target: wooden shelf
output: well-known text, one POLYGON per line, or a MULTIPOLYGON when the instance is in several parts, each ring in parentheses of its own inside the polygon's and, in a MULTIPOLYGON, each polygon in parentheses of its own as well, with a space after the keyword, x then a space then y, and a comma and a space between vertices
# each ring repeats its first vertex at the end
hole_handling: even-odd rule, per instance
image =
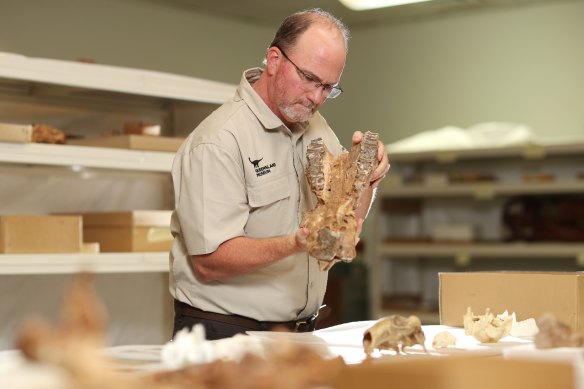
POLYGON ((70 166, 112 169, 145 171, 162 172, 170 172, 175 153, 165 152, 133 150, 67 145, 60 145, 29 143, 12 143, 0 142, 0 162, 22 164, 70 166))
POLYGON ((169 272, 169 252, 140 252, 138 253, 112 253, 90 254, 81 253, 49 254, 0 254, 0 275, 29 274, 63 274, 76 273, 82 271, 88 271, 96 273, 129 273, 152 272, 169 272))

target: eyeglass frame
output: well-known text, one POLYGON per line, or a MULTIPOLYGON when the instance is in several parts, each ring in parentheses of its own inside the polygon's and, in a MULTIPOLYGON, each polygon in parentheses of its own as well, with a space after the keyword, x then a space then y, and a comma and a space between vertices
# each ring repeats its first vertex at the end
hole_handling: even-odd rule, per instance
POLYGON ((343 91, 339 84, 333 85, 329 83, 324 83, 315 76, 310 74, 303 70, 290 59, 283 49, 278 46, 274 46, 281 52, 285 59, 289 61, 295 68, 298 74, 302 80, 311 83, 313 83, 316 88, 322 88, 326 92, 328 88, 330 91, 326 96, 327 99, 333 99, 339 96, 343 91))

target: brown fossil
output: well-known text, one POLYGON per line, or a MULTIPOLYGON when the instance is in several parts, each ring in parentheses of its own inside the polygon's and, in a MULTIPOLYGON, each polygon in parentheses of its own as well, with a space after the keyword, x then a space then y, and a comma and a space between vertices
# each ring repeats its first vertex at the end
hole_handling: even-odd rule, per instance
POLYGON ((397 315, 392 315, 379 320, 364 332, 363 341, 363 345, 365 353, 370 354, 376 349, 385 350, 392 349, 398 353, 402 352, 405 347, 413 346, 419 344, 426 352, 425 343, 425 335, 421 327, 421 322, 419 318, 415 316, 404 317, 397 315))
POLYGON ((503 317, 496 316, 489 311, 491 310, 487 308, 484 315, 474 315, 470 307, 467 307, 467 311, 463 318, 463 322, 466 335, 475 337, 480 343, 495 343, 509 334, 513 323, 513 320, 511 316, 503 317))
POLYGON ((578 331, 574 331, 566 324, 560 321, 552 314, 547 313, 538 318, 537 323, 539 330, 534 339, 535 347, 539 349, 543 349, 561 347, 584 347, 584 332, 578 331))
POLYGON ((117 389, 209 389, 281 388, 294 389, 332 387, 346 367, 341 356, 333 358, 323 356, 320 351, 310 345, 280 342, 265 348, 265 355, 258 355, 251 352, 244 355, 240 361, 219 359, 206 363, 192 364, 179 369, 160 368, 148 372, 133 369, 138 366, 131 359, 129 364, 103 353, 107 328, 107 314, 105 306, 95 291, 91 274, 86 273, 78 276, 64 300, 60 319, 55 325, 42 319, 29 320, 20 331, 16 344, 26 359, 35 363, 35 368, 42 366, 57 374, 41 374, 32 378, 38 385, 31 385, 29 380, 23 385, 8 385, 15 388, 28 388, 33 387, 75 389, 94 389, 98 388, 117 389))
POLYGON ((44 124, 33 124, 32 139, 33 142, 37 143, 66 144, 66 136, 64 132, 54 127, 44 124))
POLYGON ((378 134, 370 132, 364 132, 362 141, 353 147, 350 152, 343 152, 336 160, 329 151, 321 138, 314 139, 307 148, 307 154, 308 164, 306 170, 306 175, 312 191, 316 196, 318 200, 316 207, 304 213, 301 226, 309 229, 310 233, 307 239, 307 245, 309 254, 321 262, 321 268, 326 271, 338 260, 349 262, 356 256, 356 223, 355 210, 359 207, 362 194, 369 187, 371 174, 377 166, 377 148, 378 134))

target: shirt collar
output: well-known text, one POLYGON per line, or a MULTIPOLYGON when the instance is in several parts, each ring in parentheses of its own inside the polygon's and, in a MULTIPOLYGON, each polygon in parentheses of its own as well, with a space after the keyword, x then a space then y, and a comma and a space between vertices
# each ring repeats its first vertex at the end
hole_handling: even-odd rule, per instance
MULTIPOLYGON (((275 129, 281 127, 289 131, 288 127, 271 110, 253 88, 252 84, 257 81, 263 72, 263 68, 252 68, 244 71, 237 92, 236 100, 239 99, 243 99, 254 114, 266 129, 275 129)), ((308 126, 308 122, 298 123, 295 126, 295 133, 299 132, 303 133, 308 126)))

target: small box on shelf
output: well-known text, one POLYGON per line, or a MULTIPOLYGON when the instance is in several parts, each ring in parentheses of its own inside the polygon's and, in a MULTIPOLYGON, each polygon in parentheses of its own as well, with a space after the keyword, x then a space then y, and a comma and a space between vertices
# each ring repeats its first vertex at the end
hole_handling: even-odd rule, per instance
POLYGON ((161 210, 136 210, 132 211, 82 213, 84 240, 88 242, 98 242, 101 252, 136 252, 159 251, 169 251, 172 245, 173 238, 170 232, 170 225, 171 211, 161 210))
POLYGON ((73 253, 82 251, 82 230, 81 217, 74 215, 0 215, 0 253, 22 254, 35 253, 73 253))
POLYGON ((184 140, 184 138, 176 137, 169 137, 145 135, 126 134, 122 135, 116 135, 70 140, 67 144, 82 146, 113 148, 148 151, 176 152, 184 140))

